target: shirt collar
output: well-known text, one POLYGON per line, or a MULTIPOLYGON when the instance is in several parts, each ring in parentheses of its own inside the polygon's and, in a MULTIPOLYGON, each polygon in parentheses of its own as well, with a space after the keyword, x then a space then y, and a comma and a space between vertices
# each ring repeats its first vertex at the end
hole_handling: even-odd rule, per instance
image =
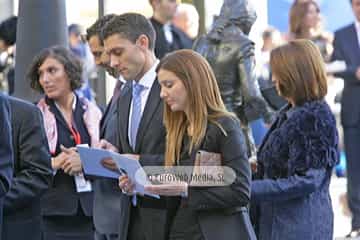
POLYGON ((171 31, 171 23, 166 23, 163 25, 163 29, 170 31, 171 31))
MULTIPOLYGON (((72 110, 74 111, 76 108, 77 99, 77 95, 73 93, 74 99, 73 97, 72 110)), ((60 110, 60 108, 56 102, 55 100, 54 102, 55 106, 60 110)))
POLYGON ((121 76, 119 76, 118 78, 118 82, 119 81, 124 84, 126 83, 126 80, 121 76))
POLYGON ((360 22, 357 20, 355 20, 355 27, 357 31, 360 31, 360 22))
MULTIPOLYGON (((150 89, 152 86, 155 80, 157 75, 155 70, 156 70, 157 65, 159 64, 159 60, 157 58, 155 62, 153 65, 143 76, 139 81, 138 83, 143 86, 146 88, 144 89, 150 89)), ((133 85, 137 82, 133 81, 133 85)))

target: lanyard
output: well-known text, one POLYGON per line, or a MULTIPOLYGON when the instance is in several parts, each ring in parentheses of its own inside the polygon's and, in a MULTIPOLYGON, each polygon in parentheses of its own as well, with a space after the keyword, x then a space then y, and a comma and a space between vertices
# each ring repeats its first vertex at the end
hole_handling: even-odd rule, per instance
POLYGON ((80 134, 73 126, 69 126, 70 131, 74 139, 76 145, 81 144, 81 138, 80 134))

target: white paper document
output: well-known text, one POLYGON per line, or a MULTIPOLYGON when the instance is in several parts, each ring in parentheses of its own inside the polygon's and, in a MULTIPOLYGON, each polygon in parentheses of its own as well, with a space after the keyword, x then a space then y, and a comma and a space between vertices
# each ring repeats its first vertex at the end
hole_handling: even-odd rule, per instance
POLYGON ((144 186, 147 185, 151 185, 151 183, 148 179, 146 173, 140 164, 139 161, 127 158, 120 154, 102 149, 90 148, 85 147, 81 146, 77 146, 78 151, 83 165, 84 172, 86 175, 95 176, 105 177, 118 179, 121 174, 125 173, 135 185, 135 190, 137 194, 151 196, 159 199, 158 195, 151 194, 145 191, 144 186), (107 158, 112 158, 118 167, 119 171, 115 171, 105 168, 102 164, 102 160, 107 158))

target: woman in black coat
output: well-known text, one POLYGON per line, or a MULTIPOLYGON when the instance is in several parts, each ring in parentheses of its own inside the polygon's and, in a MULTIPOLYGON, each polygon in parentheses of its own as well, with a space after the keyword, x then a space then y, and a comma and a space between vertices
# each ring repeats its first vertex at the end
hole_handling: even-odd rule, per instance
MULTIPOLYGON (((182 167, 187 166, 194 171, 177 172, 178 177, 183 173, 183 181, 175 181, 145 187, 152 193, 170 196, 181 196, 176 199, 178 203, 170 229, 170 239, 205 239, 209 240, 216 239, 251 239, 255 236, 249 222, 247 207, 249 202, 250 186, 250 168, 248 160, 246 143, 239 122, 235 116, 227 111, 222 101, 216 80, 210 66, 202 56, 191 50, 180 50, 170 54, 162 59, 157 69, 159 82, 161 86, 161 98, 165 101, 164 120, 167 131, 167 137, 165 157, 165 167, 182 167), (212 164, 214 169, 219 170, 206 172, 201 166, 206 156, 210 158, 219 159, 216 163, 212 164), (192 178, 194 173, 201 174, 212 174, 215 182, 192 178), (200 165, 200 168, 194 168, 194 165, 200 165), (188 181, 184 180, 187 174, 188 181), (224 168, 216 168, 220 166, 224 168)), ((126 191, 127 184, 122 185, 126 191)))

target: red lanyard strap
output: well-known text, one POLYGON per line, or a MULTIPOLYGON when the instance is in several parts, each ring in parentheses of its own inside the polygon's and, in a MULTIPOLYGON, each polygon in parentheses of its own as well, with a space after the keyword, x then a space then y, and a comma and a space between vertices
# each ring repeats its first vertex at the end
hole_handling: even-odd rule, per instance
POLYGON ((80 134, 74 127, 70 126, 69 127, 70 131, 74 139, 76 145, 81 144, 81 138, 80 134))

